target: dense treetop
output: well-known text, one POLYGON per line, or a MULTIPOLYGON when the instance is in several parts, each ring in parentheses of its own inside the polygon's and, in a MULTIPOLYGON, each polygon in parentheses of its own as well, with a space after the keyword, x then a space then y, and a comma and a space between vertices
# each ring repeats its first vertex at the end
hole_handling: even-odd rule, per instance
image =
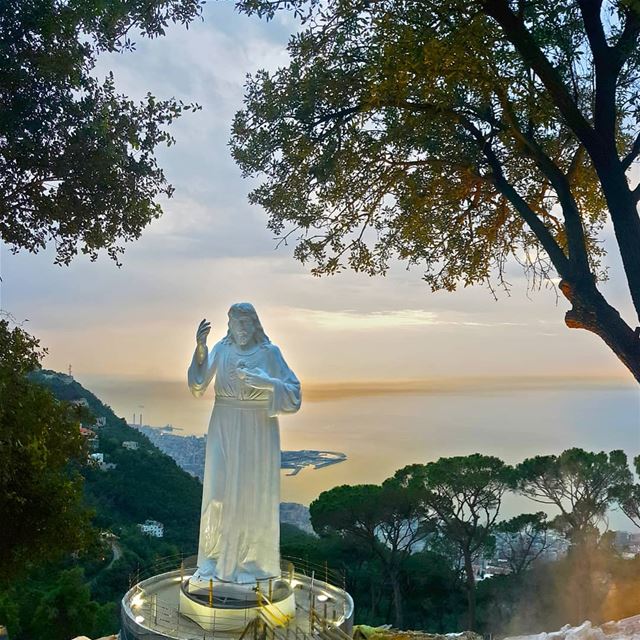
POLYGON ((640 220, 637 209, 640 190, 628 171, 639 155, 638 106, 640 102, 640 13, 634 3, 592 0, 396 0, 343 2, 244 0, 239 9, 271 18, 282 7, 296 12, 303 26, 289 41, 290 63, 274 72, 259 71, 247 81, 244 109, 235 118, 231 143, 234 156, 246 176, 259 176, 260 182, 249 197, 268 211, 270 229, 296 243, 295 256, 311 263, 315 274, 334 273, 347 267, 373 274, 384 273, 393 257, 421 267, 430 288, 452 290, 461 285, 498 283, 509 289, 504 270, 510 259, 520 263, 535 286, 559 274, 562 292, 572 304, 566 323, 598 334, 640 381, 640 339, 601 295, 596 283, 606 276, 602 263, 602 228, 609 220, 613 225, 633 304, 640 315, 640 220))
POLYGON ((90 538, 89 514, 83 501, 80 467, 86 462, 86 448, 79 430, 80 414, 58 400, 47 390, 29 380, 25 375, 38 366, 42 353, 38 342, 19 327, 10 328, 6 320, 0 319, 0 511, 3 515, 2 534, 0 538, 0 584, 5 586, 11 580, 25 573, 31 565, 56 559, 65 554, 85 548, 90 538))
POLYGON ((143 228, 162 213, 156 197, 173 193, 154 155, 159 144, 173 144, 166 127, 183 112, 197 107, 174 99, 158 100, 150 94, 138 103, 117 92, 112 74, 100 80, 93 73, 100 52, 123 52, 134 49, 133 34, 151 38, 163 35, 170 23, 187 24, 200 14, 202 0, 164 0, 121 2, 46 0, 9 0, 0 7, 0 238, 14 250, 40 251, 50 240, 56 245, 56 262, 67 264, 79 251, 95 258, 99 249, 106 249, 113 259, 121 252, 123 243, 138 238, 143 228))

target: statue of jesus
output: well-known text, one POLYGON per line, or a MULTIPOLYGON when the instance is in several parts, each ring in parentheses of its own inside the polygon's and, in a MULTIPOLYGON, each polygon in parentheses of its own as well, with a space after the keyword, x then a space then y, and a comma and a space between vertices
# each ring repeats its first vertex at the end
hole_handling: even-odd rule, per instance
POLYGON ((279 540, 280 466, 280 447, 278 414, 298 412, 301 402, 300 383, 283 358, 280 351, 265 334, 254 307, 248 303, 236 303, 228 311, 228 332, 210 351, 207 346, 207 338, 212 326, 204 319, 196 332, 196 348, 188 373, 188 384, 194 396, 201 397, 214 377, 215 402, 208 428, 198 555, 198 568, 191 583, 208 583, 210 579, 240 584, 248 584, 280 575, 279 540))

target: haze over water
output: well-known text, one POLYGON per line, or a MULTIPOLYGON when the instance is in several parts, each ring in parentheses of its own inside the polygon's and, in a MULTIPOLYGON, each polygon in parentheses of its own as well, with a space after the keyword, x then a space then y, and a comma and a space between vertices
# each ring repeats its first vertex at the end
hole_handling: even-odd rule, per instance
MULTIPOLYGON (((529 456, 557 453, 572 446, 592 450, 623 449, 631 459, 640 453, 640 395, 634 382, 536 379, 424 381, 385 383, 303 384, 303 407, 297 415, 280 417, 282 449, 332 450, 347 453, 348 461, 317 470, 306 469, 292 478, 283 474, 282 499, 308 504, 322 491, 341 484, 379 483, 407 464, 434 460, 442 456, 463 455, 478 452, 499 456, 509 463, 516 463, 529 456)), ((81 381, 129 422, 142 411, 144 423, 159 426, 170 423, 183 429, 176 433, 201 435, 206 431, 213 402, 211 389, 201 401, 191 396, 185 383, 136 380, 107 380, 95 378, 81 381)), ((631 529, 630 523, 614 513, 610 525, 631 529)), ((527 511, 539 510, 539 505, 528 503, 527 511)), ((521 501, 513 510, 523 510, 521 501)))

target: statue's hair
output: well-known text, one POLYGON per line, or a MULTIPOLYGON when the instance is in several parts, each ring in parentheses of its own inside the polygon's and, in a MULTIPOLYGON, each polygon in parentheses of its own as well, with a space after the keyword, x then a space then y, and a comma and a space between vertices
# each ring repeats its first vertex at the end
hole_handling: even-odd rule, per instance
POLYGON ((252 304, 245 302, 232 304, 228 312, 229 322, 228 330, 223 342, 230 344, 234 344, 234 339, 231 331, 230 324, 232 317, 245 316, 249 316, 253 323, 256 340, 259 345, 263 345, 270 344, 270 340, 264 331, 256 311, 252 304))

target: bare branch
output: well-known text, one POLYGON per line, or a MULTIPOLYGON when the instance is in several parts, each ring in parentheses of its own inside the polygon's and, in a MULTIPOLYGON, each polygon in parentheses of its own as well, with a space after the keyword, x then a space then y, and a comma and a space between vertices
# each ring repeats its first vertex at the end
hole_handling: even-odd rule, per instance
POLYGON ((621 163, 624 171, 627 171, 631 165, 637 158, 640 153, 640 132, 636 138, 628 154, 622 159, 621 163))

